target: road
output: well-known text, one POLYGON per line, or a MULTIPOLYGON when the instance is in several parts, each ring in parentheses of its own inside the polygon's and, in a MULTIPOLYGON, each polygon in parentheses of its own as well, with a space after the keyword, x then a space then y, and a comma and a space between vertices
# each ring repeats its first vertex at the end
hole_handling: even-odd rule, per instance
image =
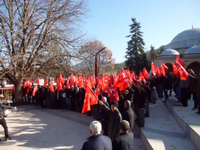
MULTIPOLYGON (((89 125, 93 118, 80 113, 64 110, 59 110, 43 109, 39 107, 31 106, 27 105, 23 106, 17 108, 23 111, 12 112, 6 119, 10 135, 12 139, 9 141, 0 141, 0 149, 5 150, 34 150, 38 149, 45 150, 80 150, 83 144, 89 135, 89 125)), ((133 149, 144 150, 142 143, 139 138, 135 130, 135 136, 133 149)), ((4 138, 3 128, 0 128, 0 139, 4 138)))

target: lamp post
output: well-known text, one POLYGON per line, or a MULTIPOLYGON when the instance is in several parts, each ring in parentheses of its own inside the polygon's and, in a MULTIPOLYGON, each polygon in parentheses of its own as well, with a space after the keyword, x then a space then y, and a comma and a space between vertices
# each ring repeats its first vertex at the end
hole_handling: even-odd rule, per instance
POLYGON ((107 47, 105 47, 103 48, 96 53, 95 54, 95 76, 98 77, 98 61, 97 57, 99 53, 105 49, 107 47))

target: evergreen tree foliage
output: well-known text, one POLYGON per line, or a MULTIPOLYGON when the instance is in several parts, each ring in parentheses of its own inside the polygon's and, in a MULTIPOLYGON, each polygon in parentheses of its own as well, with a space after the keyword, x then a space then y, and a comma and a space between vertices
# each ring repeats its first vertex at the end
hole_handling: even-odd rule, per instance
POLYGON ((130 26, 130 35, 126 36, 129 38, 131 38, 132 39, 128 42, 128 46, 125 57, 126 58, 125 65, 127 66, 125 67, 130 69, 130 71, 134 71, 133 70, 138 74, 139 74, 139 71, 143 69, 145 66, 148 70, 149 67, 147 57, 145 52, 144 51, 144 46, 145 44, 142 37, 143 32, 140 31, 141 25, 140 27, 140 23, 137 22, 135 18, 132 18, 132 22, 133 22, 130 26))
POLYGON ((158 55, 155 49, 154 50, 154 46, 151 45, 150 48, 150 60, 151 62, 154 61, 155 57, 156 59, 158 55))
POLYGON ((157 49, 157 55, 159 56, 165 49, 166 48, 162 45, 161 47, 157 49))

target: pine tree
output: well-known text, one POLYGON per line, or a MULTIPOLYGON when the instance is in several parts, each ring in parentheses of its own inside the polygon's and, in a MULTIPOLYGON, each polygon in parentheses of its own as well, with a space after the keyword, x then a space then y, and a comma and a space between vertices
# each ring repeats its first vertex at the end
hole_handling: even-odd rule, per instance
POLYGON ((158 48, 160 49, 157 49, 157 54, 160 55, 165 49, 166 48, 162 45, 162 46, 158 48))
POLYGON ((140 70, 142 70, 145 66, 148 70, 149 67, 148 62, 146 55, 146 53, 144 51, 144 46, 145 44, 143 40, 142 35, 143 32, 140 31, 141 25, 140 27, 140 23, 137 22, 135 18, 132 18, 132 22, 133 22, 130 26, 130 35, 126 36, 132 39, 128 42, 128 46, 125 57, 127 60, 125 62, 126 67, 133 71, 133 70, 138 74, 140 70))
POLYGON ((155 57, 156 59, 158 55, 156 52, 154 48, 155 47, 151 45, 150 50, 150 60, 151 62, 154 61, 155 57))

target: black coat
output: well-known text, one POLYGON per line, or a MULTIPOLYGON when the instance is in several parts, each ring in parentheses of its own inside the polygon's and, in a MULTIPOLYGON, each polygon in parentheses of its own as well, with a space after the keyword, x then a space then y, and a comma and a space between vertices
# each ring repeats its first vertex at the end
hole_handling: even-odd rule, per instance
POLYGON ((80 150, 112 150, 112 144, 110 138, 106 136, 99 134, 101 135, 90 136, 87 140, 83 145, 82 149, 80 150))
POLYGON ((127 133, 121 133, 118 137, 114 139, 113 144, 113 150, 132 150, 134 137, 133 133, 131 131, 127 133))
POLYGON ((168 89, 168 90, 172 88, 172 82, 171 78, 168 77, 167 79, 166 77, 163 83, 163 89, 168 89))
POLYGON ((151 100, 151 90, 148 86, 146 89, 145 87, 145 90, 147 98, 147 102, 150 102, 151 100))
POLYGON ((120 130, 119 132, 119 127, 121 120, 122 122, 122 118, 121 114, 118 109, 113 112, 110 110, 110 113, 108 123, 108 136, 112 139, 116 138, 119 134, 120 130))
MULTIPOLYGON (((108 115, 106 110, 101 107, 100 108, 101 120, 107 121, 108 119, 108 115)), ((109 106, 108 102, 103 103, 108 107, 109 107, 109 106)))
POLYGON ((132 130, 132 129, 134 126, 134 113, 131 107, 127 108, 126 108, 122 114, 122 116, 123 120, 127 120, 129 122, 131 130, 132 130))
POLYGON ((140 90, 137 98, 137 104, 138 108, 145 108, 146 100, 146 96, 147 98, 146 93, 144 90, 140 90))

